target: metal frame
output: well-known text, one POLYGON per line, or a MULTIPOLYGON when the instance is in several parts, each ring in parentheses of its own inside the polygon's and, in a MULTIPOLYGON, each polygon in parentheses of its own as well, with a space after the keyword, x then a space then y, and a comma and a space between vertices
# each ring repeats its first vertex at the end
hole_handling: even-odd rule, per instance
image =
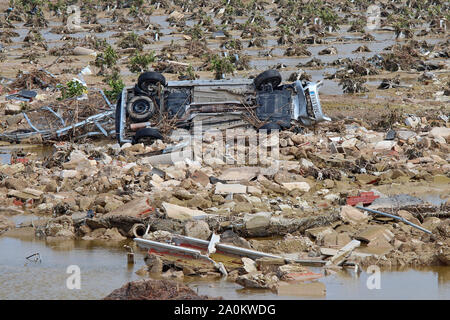
POLYGON ((54 136, 60 137, 69 132, 70 130, 90 124, 95 124, 100 131, 95 131, 89 132, 79 137, 88 136, 103 135, 107 136, 113 134, 110 132, 108 133, 101 125, 105 125, 109 118, 114 115, 114 107, 107 98, 103 91, 104 90, 96 90, 101 94, 105 101, 112 110, 107 111, 91 116, 80 122, 67 126, 63 118, 49 106, 40 107, 41 110, 47 110, 56 116, 61 122, 64 127, 57 130, 39 130, 31 121, 25 112, 22 113, 25 119, 33 131, 31 132, 16 133, 12 132, 8 133, 0 133, 0 140, 5 139, 15 141, 25 139, 37 134, 40 134, 43 138, 48 139, 54 136))

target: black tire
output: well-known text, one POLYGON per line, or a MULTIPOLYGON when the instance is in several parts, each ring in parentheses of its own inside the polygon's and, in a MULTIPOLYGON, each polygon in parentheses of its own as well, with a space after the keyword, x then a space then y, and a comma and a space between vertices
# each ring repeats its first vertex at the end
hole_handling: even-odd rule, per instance
POLYGON ((159 139, 163 139, 163 137, 160 132, 156 129, 152 128, 143 128, 138 130, 133 138, 133 144, 134 144, 138 143, 140 139, 146 138, 159 139))
POLYGON ((166 80, 164 76, 160 73, 151 71, 147 72, 144 72, 139 76, 137 86, 142 90, 146 92, 150 92, 149 87, 155 85, 159 83, 163 86, 166 86, 166 80))
POLYGON ((152 99, 146 96, 135 96, 127 103, 126 107, 127 113, 132 122, 143 122, 149 120, 155 112, 155 105, 152 99))
POLYGON ((136 96, 141 95, 145 95, 143 96, 147 95, 147 92, 146 92, 139 88, 137 84, 135 84, 134 89, 134 95, 136 96))
POLYGON ((280 84, 282 80, 281 74, 276 70, 266 70, 260 74, 256 77, 255 77, 253 82, 257 90, 261 90, 263 85, 270 84, 271 84, 273 88, 277 87, 280 84))

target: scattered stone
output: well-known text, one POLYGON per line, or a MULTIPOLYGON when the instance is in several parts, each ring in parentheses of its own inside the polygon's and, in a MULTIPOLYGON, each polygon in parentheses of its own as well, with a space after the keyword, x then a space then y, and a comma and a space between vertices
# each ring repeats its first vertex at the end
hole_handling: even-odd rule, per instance
POLYGON ((185 234, 186 236, 201 239, 206 240, 210 237, 212 232, 211 231, 208 224, 204 221, 200 220, 195 220, 197 221, 187 221, 184 227, 185 234))

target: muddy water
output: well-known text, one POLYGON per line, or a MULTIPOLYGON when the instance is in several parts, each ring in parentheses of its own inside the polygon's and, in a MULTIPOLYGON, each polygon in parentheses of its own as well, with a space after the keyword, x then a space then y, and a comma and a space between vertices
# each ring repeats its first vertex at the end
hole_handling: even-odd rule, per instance
MULTIPOLYGON (((35 239, 33 235, 13 234, 0 237, 0 299, 100 299, 127 282, 143 278, 135 274, 138 269, 144 266, 143 251, 138 250, 136 254, 136 264, 131 266, 126 264, 126 253, 123 247, 124 243, 109 244, 99 241, 64 241, 52 242, 35 239), (65 283, 70 275, 66 272, 69 265, 79 265, 81 272, 81 290, 68 290, 65 283), (40 253, 41 262, 28 261, 26 257, 35 253, 40 253)), ((450 299, 450 267, 439 267, 420 270, 409 270, 382 272, 380 280, 381 289, 368 290, 366 283, 369 275, 363 271, 359 276, 351 269, 319 279, 326 286, 326 296, 299 295, 295 296, 279 296, 270 291, 245 289, 234 283, 226 281, 202 281, 191 279, 187 281, 188 285, 200 294, 207 294, 213 296, 221 296, 227 299, 366 299, 450 299)), ((321 272, 320 269, 312 268, 316 272, 321 272)))
POLYGON ((42 160, 47 156, 51 155, 53 151, 53 147, 49 145, 37 145, 17 144, 19 145, 5 143, 4 145, 0 145, 0 165, 5 164, 10 164, 15 161, 19 158, 23 158, 35 160, 36 159, 42 160), (19 157, 18 154, 25 155, 19 157))

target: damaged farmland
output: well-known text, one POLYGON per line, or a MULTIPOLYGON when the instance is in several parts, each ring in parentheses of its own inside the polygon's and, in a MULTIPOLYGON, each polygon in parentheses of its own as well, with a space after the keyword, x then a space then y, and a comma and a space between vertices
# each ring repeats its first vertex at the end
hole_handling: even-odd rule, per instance
MULTIPOLYGON (((88 1, 41 1, 15 0, 1 5, 0 30, 0 205, 0 281, 13 289, 0 289, 0 298, 43 299, 39 292, 23 289, 23 285, 49 285, 49 296, 58 299, 173 299, 182 300, 274 297, 358 299, 361 292, 345 293, 349 278, 362 283, 374 268, 394 281, 410 271, 417 277, 432 272, 443 288, 448 288, 450 259, 450 164, 448 3, 443 1, 369 2, 361 1, 196 1, 104 1, 101 5, 88 1), (81 290, 77 292, 50 286, 47 279, 67 277, 66 268, 78 264, 82 275, 81 290)), ((399 285, 388 298, 421 297, 419 293, 407 292, 399 285)), ((449 289, 429 293, 439 299, 450 297, 449 289)))

